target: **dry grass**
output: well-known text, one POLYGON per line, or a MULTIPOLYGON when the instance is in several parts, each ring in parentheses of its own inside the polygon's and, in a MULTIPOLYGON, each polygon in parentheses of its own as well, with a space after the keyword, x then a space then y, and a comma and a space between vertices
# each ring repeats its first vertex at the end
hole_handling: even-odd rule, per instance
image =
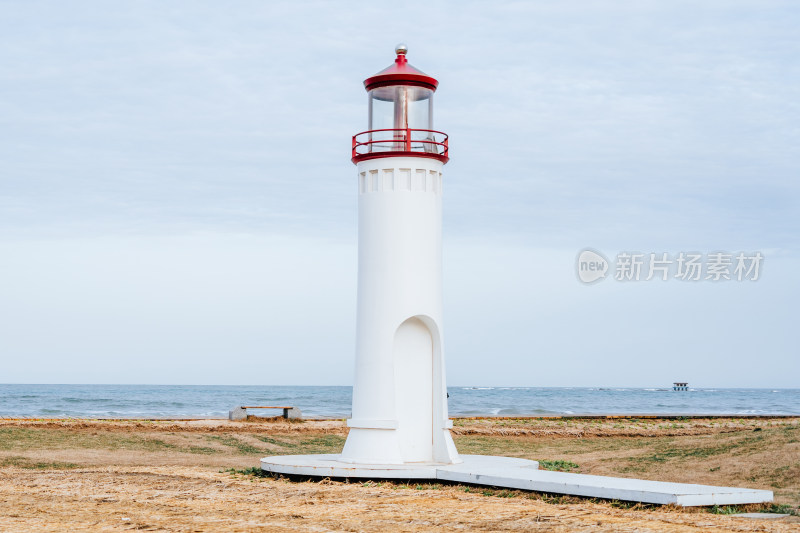
MULTIPOLYGON (((790 531, 800 529, 800 517, 779 521, 755 521, 691 510, 615 503, 484 488, 434 484, 407 485, 388 483, 294 482, 245 474, 263 455, 339 452, 347 431, 341 421, 293 423, 275 420, 238 423, 223 421, 183 422, 0 422, 0 531, 124 530, 131 529, 174 531, 446 531, 459 529, 485 531, 699 531, 712 527, 717 531, 790 531)), ((800 502, 800 420, 724 420, 658 421, 458 420, 454 434, 460 452, 507 455, 550 461, 578 472, 722 485, 738 485, 775 490, 777 502, 796 509, 800 502)))

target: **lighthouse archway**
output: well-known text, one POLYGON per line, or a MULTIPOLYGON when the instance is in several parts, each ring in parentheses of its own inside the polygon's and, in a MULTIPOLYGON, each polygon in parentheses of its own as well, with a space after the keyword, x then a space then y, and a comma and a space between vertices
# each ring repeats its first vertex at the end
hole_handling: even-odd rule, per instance
POLYGON ((395 403, 398 426, 399 443, 404 462, 431 462, 433 458, 433 386, 435 342, 434 336, 428 326, 419 317, 413 317, 404 321, 395 332, 393 347, 393 352, 395 387, 395 403))

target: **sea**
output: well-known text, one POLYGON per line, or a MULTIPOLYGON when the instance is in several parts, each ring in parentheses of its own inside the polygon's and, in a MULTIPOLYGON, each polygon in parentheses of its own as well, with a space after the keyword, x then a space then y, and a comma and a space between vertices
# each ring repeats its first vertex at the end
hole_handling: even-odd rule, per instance
MULTIPOLYGON (((352 388, 348 386, 227 386, 187 385, 106 385, 0 384, 0 418, 224 418, 234 406, 288 405, 298 407, 306 418, 345 418, 351 415, 352 388)), ((519 416, 592 414, 763 415, 800 415, 800 389, 691 388, 686 391, 675 391, 670 388, 537 387, 496 387, 463 386, 448 388, 448 408, 451 416, 519 416)), ((280 414, 280 410, 259 412, 264 415, 280 414)))

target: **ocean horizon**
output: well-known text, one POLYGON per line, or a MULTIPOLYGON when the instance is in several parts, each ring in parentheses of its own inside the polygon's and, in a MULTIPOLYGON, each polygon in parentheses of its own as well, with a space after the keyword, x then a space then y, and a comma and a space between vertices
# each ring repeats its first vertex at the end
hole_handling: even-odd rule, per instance
MULTIPOLYGON (((0 418, 225 418, 232 407, 244 405, 290 405, 299 408, 306 418, 345 418, 351 415, 352 386, 239 386, 217 385, 150 385, 0 384, 0 418)), ((674 391, 670 388, 596 387, 520 387, 452 386, 447 388, 449 416, 536 416, 621 414, 626 415, 800 415, 800 389, 758 388, 691 388, 687 391, 674 391)), ((281 412, 265 410, 264 415, 281 412)))

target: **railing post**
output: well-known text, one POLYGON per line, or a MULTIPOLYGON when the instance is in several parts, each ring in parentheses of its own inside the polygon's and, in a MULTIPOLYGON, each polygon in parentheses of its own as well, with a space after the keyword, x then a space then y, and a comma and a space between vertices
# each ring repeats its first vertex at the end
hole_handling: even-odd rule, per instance
POLYGON ((357 143, 356 140, 356 136, 355 134, 352 138, 352 157, 355 157, 356 155, 356 147, 357 143))
POLYGON ((407 152, 411 152, 411 138, 410 131, 412 131, 408 128, 406 128, 405 151, 407 152))

